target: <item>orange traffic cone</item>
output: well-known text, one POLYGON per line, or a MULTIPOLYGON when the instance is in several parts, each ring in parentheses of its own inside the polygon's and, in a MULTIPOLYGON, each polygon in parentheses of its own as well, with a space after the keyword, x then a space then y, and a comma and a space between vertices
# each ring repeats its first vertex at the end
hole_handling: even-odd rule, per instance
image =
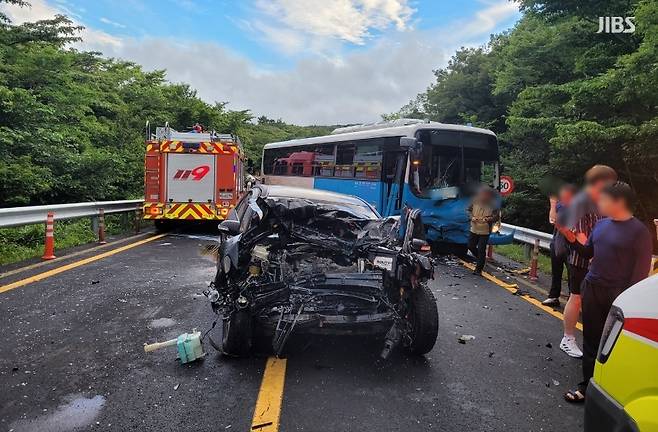
POLYGON ((529 273, 529 279, 535 282, 538 278, 538 267, 539 245, 539 239, 535 239, 535 241, 532 253, 531 265, 529 273))
POLYGON ((53 212, 48 212, 47 214, 45 236, 45 242, 44 253, 42 257, 43 260, 50 260, 55 258, 54 251, 54 216, 53 212))
POLYGON ((99 210, 98 223, 98 234, 99 244, 105 244, 107 243, 105 239, 105 226, 104 215, 104 211, 101 207, 99 210))

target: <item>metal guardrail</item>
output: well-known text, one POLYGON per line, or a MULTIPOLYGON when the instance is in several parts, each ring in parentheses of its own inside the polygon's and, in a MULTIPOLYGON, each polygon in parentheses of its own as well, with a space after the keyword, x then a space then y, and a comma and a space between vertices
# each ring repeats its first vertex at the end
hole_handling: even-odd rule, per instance
POLYGON ((539 239, 539 248, 546 250, 550 250, 550 242, 552 241, 553 235, 551 234, 523 227, 503 223, 500 231, 504 234, 509 234, 514 233, 514 240, 529 245, 535 245, 535 240, 539 239))
POLYGON ((20 226, 33 224, 44 223, 49 212, 53 212, 55 220, 63 220, 98 216, 100 208, 107 214, 127 212, 136 210, 137 206, 142 204, 144 200, 124 200, 120 201, 109 201, 63 204, 21 207, 7 208, 0 208, 0 228, 20 226))

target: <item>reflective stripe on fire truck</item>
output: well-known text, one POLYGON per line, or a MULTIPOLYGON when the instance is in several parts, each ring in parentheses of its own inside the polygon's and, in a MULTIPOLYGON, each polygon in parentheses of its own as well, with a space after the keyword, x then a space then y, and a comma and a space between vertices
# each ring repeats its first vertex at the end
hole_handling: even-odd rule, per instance
MULTIPOLYGON (((194 153, 209 154, 232 154, 238 152, 238 147, 233 145, 229 145, 218 142, 200 142, 199 147, 194 149, 194 153)), ((187 151, 181 141, 162 141, 160 144, 160 152, 167 153, 182 153, 187 151)))
MULTIPOLYGON (((223 144, 220 142, 200 142, 198 149, 194 149, 193 153, 212 154, 235 154, 239 153, 239 148, 235 145, 223 144)), ((146 146, 146 152, 154 152, 158 151, 164 153, 182 153, 186 151, 181 141, 163 141, 161 142, 156 141, 152 142, 148 142, 146 146)))
POLYGON ((229 211, 229 207, 225 208, 216 208, 211 204, 185 203, 175 203, 166 205, 162 203, 145 203, 143 210, 144 219, 165 219, 188 220, 220 220, 225 218, 229 211))

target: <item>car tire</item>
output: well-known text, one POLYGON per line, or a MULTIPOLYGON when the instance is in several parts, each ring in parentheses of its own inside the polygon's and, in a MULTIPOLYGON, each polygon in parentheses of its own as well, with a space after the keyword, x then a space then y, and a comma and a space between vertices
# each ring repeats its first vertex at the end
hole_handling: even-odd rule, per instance
POLYGON ((222 351, 224 355, 235 357, 243 357, 250 354, 252 345, 252 318, 248 310, 240 310, 232 313, 230 317, 222 320, 222 351))
POLYGON ((429 287, 425 284, 420 284, 413 292, 410 299, 410 308, 408 317, 411 327, 411 342, 406 348, 409 353, 416 355, 422 355, 431 351, 437 340, 439 323, 437 303, 435 298, 429 287))

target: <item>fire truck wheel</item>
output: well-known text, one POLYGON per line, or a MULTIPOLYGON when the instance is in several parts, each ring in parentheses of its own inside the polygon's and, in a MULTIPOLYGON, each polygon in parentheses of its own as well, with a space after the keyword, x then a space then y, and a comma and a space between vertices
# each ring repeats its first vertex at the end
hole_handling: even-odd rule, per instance
POLYGON ((224 355, 235 357, 243 357, 250 354, 252 345, 252 317, 248 310, 240 310, 232 313, 229 317, 222 320, 222 351, 224 355))
POLYGON ((164 220, 155 220, 154 223, 155 229, 157 233, 163 233, 168 231, 172 228, 171 227, 170 221, 164 220))

